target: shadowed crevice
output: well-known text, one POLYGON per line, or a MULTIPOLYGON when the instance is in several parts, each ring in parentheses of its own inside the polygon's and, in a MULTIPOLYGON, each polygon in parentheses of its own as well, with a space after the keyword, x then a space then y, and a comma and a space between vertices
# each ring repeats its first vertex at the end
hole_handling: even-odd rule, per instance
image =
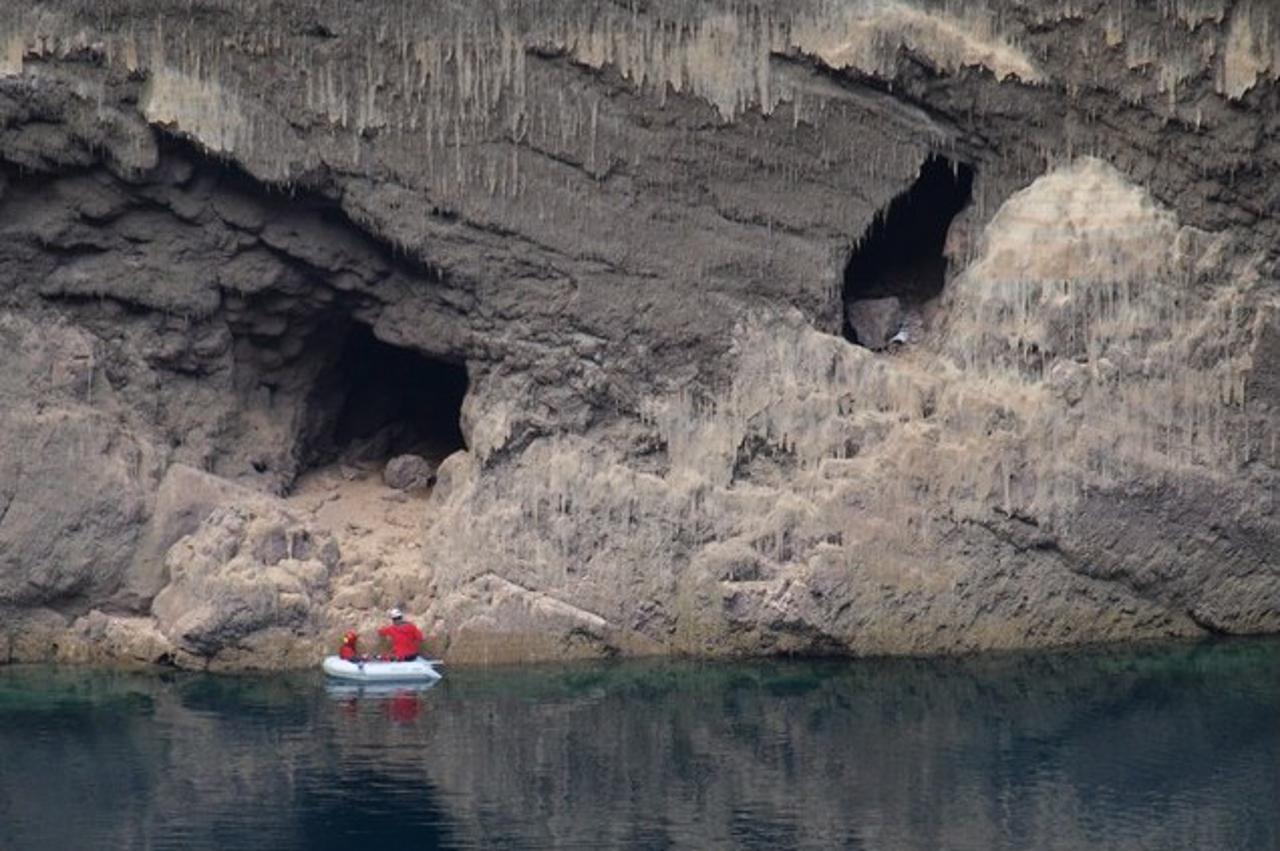
POLYGON ((911 324, 921 322, 924 307, 940 295, 946 281, 947 259, 943 251, 952 221, 970 203, 974 174, 972 167, 933 154, 925 161, 915 182, 878 215, 859 241, 846 266, 843 291, 844 315, 843 333, 847 340, 874 349, 883 349, 891 342, 905 342, 912 338, 911 324))
POLYGON ((312 412, 315 417, 305 461, 312 468, 346 456, 361 462, 380 462, 407 452, 438 461, 466 447, 460 425, 461 406, 469 384, 465 366, 422 355, 413 349, 398 347, 379 340, 366 325, 354 322, 327 335, 339 349, 332 366, 321 379, 312 412))

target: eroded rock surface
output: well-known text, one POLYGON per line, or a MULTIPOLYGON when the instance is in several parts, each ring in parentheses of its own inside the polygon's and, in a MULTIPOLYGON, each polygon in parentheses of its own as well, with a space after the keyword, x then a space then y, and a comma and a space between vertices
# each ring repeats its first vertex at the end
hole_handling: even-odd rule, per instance
POLYGON ((227 668, 308 665, 343 627, 371 628, 392 604, 444 634, 436 648, 459 662, 655 653, 922 653, 1280 628, 1280 343, 1275 185, 1280 174, 1280 15, 1264 2, 945 4, 851 0, 747 4, 478 3, 447 10, 397 3, 254 4, 209 0, 176 19, 161 0, 59 1, 0 11, 0 657, 124 659, 227 668), (909 345, 881 350, 904 327, 909 345), (873 241, 875 264, 852 262, 873 241))

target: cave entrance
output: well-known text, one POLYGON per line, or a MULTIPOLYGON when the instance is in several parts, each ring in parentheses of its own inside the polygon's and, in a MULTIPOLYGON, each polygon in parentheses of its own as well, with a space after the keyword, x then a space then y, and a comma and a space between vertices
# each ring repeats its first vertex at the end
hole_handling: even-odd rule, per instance
POLYGON ((297 454, 301 469, 286 497, 292 507, 315 528, 331 535, 345 565, 400 565, 408 570, 419 565, 424 505, 434 489, 438 467, 447 456, 466 447, 460 423, 462 405, 468 390, 468 374, 463 364, 431 357, 411 348, 395 346, 377 338, 369 326, 353 319, 347 310, 331 315, 314 329, 307 354, 317 373, 309 388, 298 433, 297 454))
POLYGON ((397 347, 377 339, 367 326, 354 324, 347 330, 340 354, 329 375, 323 408, 329 415, 319 446, 313 449, 310 467, 338 460, 364 467, 380 466, 390 459, 407 454, 422 456, 434 465, 453 452, 466 447, 460 426, 461 406, 468 387, 467 371, 462 365, 431 358, 413 350, 397 347))
POLYGON ((974 175, 972 167, 932 154, 924 163, 913 186, 893 200, 882 215, 878 215, 853 252, 846 267, 843 286, 844 336, 852 342, 878 350, 897 342, 908 342, 919 337, 928 321, 928 307, 942 291, 948 267, 944 249, 951 222, 970 202, 974 175))

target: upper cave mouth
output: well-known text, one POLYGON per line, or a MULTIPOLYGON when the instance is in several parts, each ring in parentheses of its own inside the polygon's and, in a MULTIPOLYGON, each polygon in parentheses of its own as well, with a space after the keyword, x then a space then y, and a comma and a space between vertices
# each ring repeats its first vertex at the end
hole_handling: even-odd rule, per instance
POLYGON ((337 338, 342 340, 340 353, 322 381, 314 408, 316 422, 304 466, 314 468, 339 461, 357 466, 379 467, 398 455, 413 454, 435 463, 466 446, 460 423, 461 407, 469 386, 465 366, 425 355, 413 349, 398 347, 378 339, 367 325, 352 322, 345 330, 337 329, 337 338))
POLYGON ((917 179, 876 218, 859 241, 845 268, 843 290, 843 335, 852 342, 873 349, 883 349, 895 342, 908 342, 920 334, 927 320, 926 307, 943 292, 947 271, 946 242, 953 220, 970 202, 975 171, 969 165, 931 154, 922 165, 917 179))

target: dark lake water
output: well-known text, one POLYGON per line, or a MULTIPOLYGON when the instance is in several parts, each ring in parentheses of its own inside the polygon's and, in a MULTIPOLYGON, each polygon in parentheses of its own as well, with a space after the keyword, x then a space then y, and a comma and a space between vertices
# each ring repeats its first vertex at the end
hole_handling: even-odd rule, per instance
POLYGON ((936 661, 905 660, 705 664, 661 662, 452 672, 434 689, 373 694, 329 689, 319 676, 234 677, 64 669, 0 668, 0 849, 472 848, 1265 849, 1280 849, 1280 641, 1243 641, 936 661))

